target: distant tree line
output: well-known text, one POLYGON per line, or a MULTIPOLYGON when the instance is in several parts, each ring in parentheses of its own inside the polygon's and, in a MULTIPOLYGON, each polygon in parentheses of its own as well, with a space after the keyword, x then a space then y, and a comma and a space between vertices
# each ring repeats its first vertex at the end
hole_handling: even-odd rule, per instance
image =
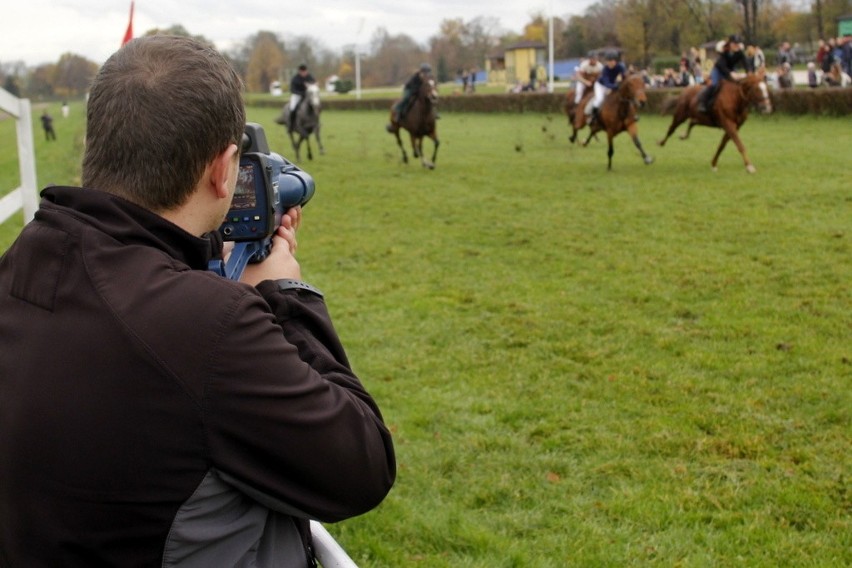
MULTIPOLYGON (((584 56, 590 50, 606 47, 618 48, 633 63, 649 65, 656 59, 678 56, 692 47, 715 41, 731 34, 740 34, 748 43, 772 49, 786 40, 808 53, 813 50, 817 40, 836 36, 838 16, 852 13, 852 0, 599 0, 582 14, 553 18, 555 58, 560 59, 584 56)), ((441 82, 451 80, 462 70, 483 70, 487 60, 509 45, 524 40, 547 42, 550 21, 544 13, 531 15, 519 34, 505 29, 495 17, 481 16, 471 20, 445 19, 424 46, 405 33, 393 34, 383 28, 377 29, 366 45, 349 46, 341 51, 330 50, 317 39, 307 36, 289 36, 270 31, 259 31, 225 54, 243 76, 248 92, 268 92, 273 82, 279 81, 285 89, 299 64, 306 63, 319 81, 334 76, 350 83, 354 82, 356 54, 360 63, 362 87, 401 85, 422 62, 430 62, 441 82)), ((34 98, 70 98, 83 95, 98 69, 98 64, 71 52, 61 55, 57 62, 29 68, 20 62, 0 62, 0 85, 14 94, 34 98)), ((149 30, 146 35, 164 33, 191 36, 183 26, 175 25, 170 28, 149 30)), ((209 43, 203 36, 193 36, 209 43)))

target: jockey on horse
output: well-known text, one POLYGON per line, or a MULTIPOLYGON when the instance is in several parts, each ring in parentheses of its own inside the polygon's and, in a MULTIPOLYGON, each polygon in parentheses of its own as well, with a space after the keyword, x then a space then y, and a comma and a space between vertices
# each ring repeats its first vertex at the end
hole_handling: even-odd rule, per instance
POLYGON ((720 87, 722 79, 735 80, 732 74, 737 67, 741 67, 743 71, 747 71, 748 65, 739 38, 735 35, 730 35, 728 40, 717 45, 717 49, 720 53, 711 72, 711 85, 704 88, 698 96, 698 112, 707 113, 713 108, 713 104, 720 87))
POLYGON ((603 64, 599 61, 595 50, 588 53, 588 59, 583 60, 577 69, 575 88, 574 104, 579 105, 583 98, 587 89, 592 88, 594 84, 603 71, 603 64))
POLYGON ((308 84, 316 83, 316 81, 309 72, 305 63, 298 66, 298 73, 291 78, 290 89, 291 95, 289 103, 289 119, 288 132, 292 134, 294 129, 296 113, 300 105, 305 98, 308 84))
POLYGON ((612 51, 606 54, 606 64, 602 69, 600 75, 594 85, 594 98, 592 104, 592 108, 586 112, 587 118, 591 113, 591 119, 588 123, 591 125, 598 121, 598 116, 599 110, 607 94, 618 87, 618 85, 626 76, 626 69, 622 63, 618 61, 618 56, 616 52, 612 51))
POLYGON ((409 108, 409 103, 412 97, 419 92, 424 82, 429 80, 431 73, 431 66, 427 63, 422 63, 418 71, 414 73, 404 85, 402 98, 393 108, 393 114, 391 120, 391 124, 386 125, 387 132, 393 132, 394 127, 399 127, 399 121, 403 119, 409 108))

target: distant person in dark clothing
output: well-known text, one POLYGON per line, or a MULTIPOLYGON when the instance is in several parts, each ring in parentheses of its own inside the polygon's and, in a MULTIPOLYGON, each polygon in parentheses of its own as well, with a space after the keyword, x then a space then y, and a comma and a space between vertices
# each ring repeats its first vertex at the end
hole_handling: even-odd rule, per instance
POLYGON ((809 87, 814 88, 819 87, 819 81, 816 70, 816 64, 813 62, 808 62, 807 67, 807 71, 808 83, 809 87))
POLYGON ((46 140, 56 140, 56 135, 53 126, 53 119, 46 109, 42 114, 41 119, 42 125, 46 136, 46 140))
POLYGON ((780 47, 776 57, 776 62, 779 68, 786 63, 792 67, 795 62, 795 57, 789 42, 783 42, 780 47))

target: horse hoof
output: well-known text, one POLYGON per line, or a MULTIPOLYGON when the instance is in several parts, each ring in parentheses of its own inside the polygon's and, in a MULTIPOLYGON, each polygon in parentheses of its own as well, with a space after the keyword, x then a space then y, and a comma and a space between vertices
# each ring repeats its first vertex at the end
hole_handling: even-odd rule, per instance
POLYGON ((751 174, 756 173, 756 167, 751 164, 749 164, 746 168, 747 172, 751 174))
POLYGON ((714 173, 718 171, 718 169, 715 165, 714 167, 713 165, 712 170, 714 173))
POLYGON ((644 159, 644 163, 647 165, 649 165, 653 163, 654 162, 654 158, 650 156, 646 156, 644 159))
POLYGON ((435 164, 431 163, 423 163, 423 167, 428 169, 432 170, 435 168, 435 164))

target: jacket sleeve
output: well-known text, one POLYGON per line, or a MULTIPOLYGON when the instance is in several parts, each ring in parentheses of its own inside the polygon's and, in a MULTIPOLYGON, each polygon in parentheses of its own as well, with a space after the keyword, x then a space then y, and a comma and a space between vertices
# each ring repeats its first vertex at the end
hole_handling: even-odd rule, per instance
POLYGON ((395 480, 395 458, 391 437, 378 408, 351 369, 322 299, 310 292, 291 290, 280 292, 274 282, 266 281, 257 286, 261 296, 247 291, 233 307, 218 344, 211 347, 211 358, 215 360, 204 398, 204 411, 210 458, 224 479, 270 508, 287 514, 333 522, 367 512, 381 502, 395 480))

